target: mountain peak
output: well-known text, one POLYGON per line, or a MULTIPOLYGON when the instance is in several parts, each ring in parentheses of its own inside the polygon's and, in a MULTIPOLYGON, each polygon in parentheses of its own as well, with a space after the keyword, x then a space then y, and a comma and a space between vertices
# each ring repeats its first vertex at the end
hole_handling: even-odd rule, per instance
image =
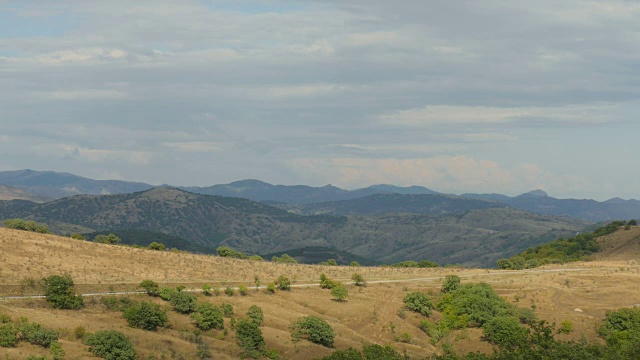
POLYGON ((523 194, 520 196, 535 197, 549 197, 549 195, 544 191, 540 189, 536 189, 523 194))

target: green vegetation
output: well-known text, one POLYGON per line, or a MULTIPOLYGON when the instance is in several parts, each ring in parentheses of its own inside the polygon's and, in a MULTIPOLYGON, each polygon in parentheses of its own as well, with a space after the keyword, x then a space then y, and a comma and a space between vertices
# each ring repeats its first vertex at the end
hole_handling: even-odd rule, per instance
POLYGON ((154 241, 155 242, 150 243, 147 248, 151 250, 162 251, 166 250, 165 249, 165 245, 154 241))
POLYGON ((349 266, 355 267, 359 267, 361 266, 359 262, 354 260, 354 261, 351 262, 349 266))
POLYGON ((338 266, 338 264, 336 260, 334 259, 329 259, 326 261, 321 262, 317 265, 334 266, 338 266))
POLYGON ((128 321, 129 326, 150 331, 154 331, 159 327, 165 326, 168 320, 165 310, 160 306, 156 304, 148 302, 135 302, 124 310, 124 318, 128 321))
POLYGON ((351 279, 356 286, 363 286, 365 285, 365 281, 363 276, 362 275, 358 273, 354 273, 351 278, 351 279))
POLYGON ((432 261, 426 260, 422 260, 418 262, 414 261, 406 261, 400 262, 393 264, 389 265, 392 267, 409 268, 432 268, 441 266, 437 263, 432 261))
POLYGON ((197 304, 197 300, 195 295, 187 292, 180 292, 176 291, 176 292, 172 294, 169 300, 172 306, 175 311, 184 314, 189 314, 195 311, 197 304))
POLYGON ((430 316, 432 311, 434 307, 433 303, 430 297, 426 294, 419 292, 413 292, 406 295, 403 300, 405 307, 426 317, 430 316))
POLYGON ((159 286, 156 282, 146 279, 148 280, 144 280, 140 283, 139 287, 144 288, 147 293, 147 295, 157 297, 155 296, 159 296, 160 292, 160 290, 159 286))
POLYGON ((252 305, 249 309, 247 313, 247 317, 250 321, 255 323, 259 326, 263 323, 264 319, 264 316, 261 308, 256 305, 252 305))
POLYGON ((325 289, 332 289, 337 286, 340 285, 340 282, 333 280, 329 278, 323 273, 320 276, 320 288, 325 289))
POLYGON ((122 239, 116 235, 111 233, 112 234, 104 235, 100 234, 95 236, 94 240, 93 241, 97 243, 108 244, 118 244, 122 243, 122 239))
POLYGON ((484 334, 484 338, 490 342, 505 348, 514 348, 525 342, 529 331, 524 327, 523 327, 518 319, 510 316, 496 316, 484 324, 483 328, 484 334))
POLYGON ((58 332, 50 329, 44 328, 41 324, 28 322, 26 317, 13 324, 8 316, 3 316, 2 322, 0 324, 0 347, 15 347, 21 341, 25 341, 31 344, 45 348, 50 348, 54 342, 58 341, 59 336, 58 332))
POLYGON ((162 299, 166 301, 170 301, 174 294, 178 292, 176 289, 166 287, 162 287, 159 291, 159 295, 158 296, 162 299))
POLYGON ((82 234, 78 233, 72 233, 70 236, 70 238, 78 240, 86 240, 86 239, 82 234))
POLYGON ((523 252, 508 259, 501 259, 496 262, 499 269, 509 269, 518 270, 526 268, 533 268, 552 263, 563 263, 576 261, 587 260, 590 255, 601 250, 600 246, 597 242, 597 238, 614 232, 620 229, 620 227, 627 225, 627 221, 613 221, 607 225, 599 228, 591 233, 579 234, 574 237, 566 239, 560 238, 552 242, 541 245, 528 249, 523 252))
POLYGON ((273 262, 280 263, 286 263, 295 264, 299 263, 292 257, 287 254, 283 254, 281 257, 273 256, 271 261, 273 262))
POLYGON ((21 230, 39 233, 44 234, 49 234, 51 233, 46 225, 37 223, 38 222, 33 221, 16 218, 17 219, 7 219, 3 221, 5 227, 12 229, 21 230))
POLYGON ((203 330, 217 329, 221 330, 224 329, 224 325, 223 312, 220 308, 210 303, 202 303, 197 306, 197 311, 191 315, 197 327, 203 330))
POLYGON ((333 347, 335 332, 328 323, 324 320, 314 316, 309 316, 298 319, 292 326, 293 330, 292 335, 292 339, 297 342, 301 339, 306 339, 314 343, 329 347, 333 347))
POLYGON ((331 290, 331 294, 335 301, 342 302, 348 297, 348 290, 343 284, 339 284, 339 285, 332 288, 331 290))
POLYGON ((120 332, 112 330, 106 330, 87 335, 84 342, 89 346, 89 350, 96 356, 109 360, 136 360, 136 354, 131 341, 128 337, 120 332))
POLYGON ((228 257, 240 259, 248 259, 249 257, 248 255, 242 252, 236 250, 230 247, 224 246, 219 246, 216 251, 218 256, 223 257, 228 257))
POLYGON ((224 304, 221 305, 221 309, 224 317, 231 318, 233 315, 234 317, 234 311, 232 305, 224 303, 224 304))
POLYGON ((361 352, 351 348, 344 350, 338 350, 329 355, 322 358, 322 360, 405 360, 406 357, 397 352, 394 348, 388 345, 386 346, 377 345, 377 344, 370 345, 364 344, 361 352))
POLYGON ((243 357, 259 358, 266 350, 266 345, 261 331, 257 324, 249 320, 239 319, 236 325, 236 336, 237 342, 243 350, 243 357))
POLYGON ((291 287, 291 282, 289 278, 283 275, 281 275, 276 279, 275 284, 279 290, 288 291, 290 291, 291 287))
POLYGON ((84 306, 82 295, 75 295, 74 288, 74 283, 72 279, 69 275, 53 275, 46 278, 42 279, 42 283, 44 290, 46 301, 51 304, 54 308, 65 309, 78 309, 84 306))
POLYGON ((247 296, 248 294, 248 287, 246 285, 242 284, 241 283, 238 287, 238 292, 239 292, 241 296, 247 296))
POLYGON ((441 292, 444 293, 448 293, 457 290, 459 287, 461 282, 460 278, 456 275, 446 275, 444 283, 441 292))

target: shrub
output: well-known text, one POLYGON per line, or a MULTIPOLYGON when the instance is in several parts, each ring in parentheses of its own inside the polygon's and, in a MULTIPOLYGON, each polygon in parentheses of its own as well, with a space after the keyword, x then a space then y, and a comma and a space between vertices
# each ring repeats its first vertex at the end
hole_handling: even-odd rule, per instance
POLYGON ((49 347, 51 356, 52 356, 52 360, 63 360, 65 357, 65 352, 61 345, 58 341, 52 341, 49 347))
POLYGON ((235 294, 235 290, 232 288, 233 287, 227 286, 224 292, 229 296, 233 296, 235 294))
POLYGON ((74 332, 73 332, 76 339, 81 339, 85 336, 86 332, 86 329, 82 326, 78 326, 74 328, 74 332))
POLYGON ((568 334, 572 332, 573 328, 573 324, 571 320, 565 319, 567 320, 562 321, 559 328, 557 332, 561 334, 568 334))
POLYGON ((429 296, 423 293, 419 292, 413 292, 406 295, 403 300, 404 305, 409 309, 416 312, 428 317, 431 315, 431 312, 434 306, 429 296))
POLYGON ((248 295, 248 289, 246 285, 242 284, 241 283, 238 287, 238 290, 241 296, 245 296, 248 295))
POLYGON ((221 305, 221 309, 223 313, 224 317, 230 318, 230 317, 234 316, 234 311, 232 305, 226 303, 221 305))
POLYGON ((461 282, 459 277, 456 275, 446 275, 444 283, 441 292, 444 293, 449 293, 449 292, 457 290, 459 287, 461 282))
POLYGON ((164 251, 165 249, 165 245, 161 243, 155 242, 153 242, 148 245, 148 249, 153 250, 160 251, 164 251))
POLYGON ((281 263, 288 263, 295 264, 299 263, 292 257, 287 254, 283 254, 281 257, 273 256, 272 258, 272 262, 281 263))
POLYGON ((400 354, 392 347, 388 345, 384 346, 374 344, 372 345, 363 345, 363 351, 362 351, 364 359, 369 360, 379 359, 390 360, 402 360, 406 358, 400 354))
POLYGON ((196 296, 192 294, 187 292, 176 292, 170 297, 170 302, 173 307, 175 311, 183 314, 187 314, 191 313, 196 310, 196 305, 197 301, 196 296))
POLYGON ((347 298, 348 294, 348 289, 343 285, 341 284, 331 289, 331 294, 334 298, 336 300, 341 302, 345 300, 347 298))
POLYGON ((244 319, 240 319, 236 325, 236 338, 238 343, 243 350, 243 355, 248 357, 257 358, 265 351, 266 345, 261 331, 256 323, 244 319))
POLYGON ((18 333, 18 329, 16 329, 14 325, 9 323, 10 324, 0 324, 0 347, 14 347, 18 344, 18 339, 17 335, 18 333))
POLYGON ((320 276, 320 287, 323 289, 331 289, 340 284, 340 283, 327 277, 323 272, 320 276))
POLYGON ((52 275, 42 280, 46 301, 51 304, 54 308, 67 309, 76 309, 80 308, 84 305, 82 296, 75 295, 74 290, 74 283, 72 279, 69 275, 52 275))
POLYGON ((467 321, 477 326, 481 326, 495 316, 508 314, 513 307, 500 297, 495 292, 491 286, 485 283, 478 284, 468 284, 462 285, 456 290, 442 296, 438 307, 441 311, 451 313, 461 317, 466 317, 467 321))
POLYGON ((89 350, 95 355, 110 360, 136 360, 136 354, 130 339, 127 336, 120 332, 112 330, 106 330, 87 335, 85 342, 89 347, 89 350))
POLYGON ((349 266, 355 267, 359 267, 361 266, 359 262, 355 261, 352 261, 349 266))
POLYGON ((261 308, 256 305, 252 305, 249 309, 247 313, 248 320, 255 323, 259 326, 263 323, 264 319, 263 313, 261 308))
POLYGON ((59 336, 57 332, 53 330, 44 328, 43 326, 37 323, 22 322, 19 327, 19 331, 24 339, 31 344, 41 346, 47 349, 53 341, 57 341, 59 336))
POLYGON ((292 340, 297 341, 303 338, 315 343, 328 347, 333 347, 335 335, 334 331, 328 323, 324 320, 314 316, 309 316, 298 319, 293 325, 292 340))
POLYGON ((160 290, 159 286, 156 282, 147 279, 142 281, 139 286, 145 290, 149 296, 159 296, 160 290))
POLYGON ((357 273, 354 273, 351 278, 355 285, 358 286, 363 286, 365 285, 364 278, 361 274, 357 273))
POLYGON ((202 287, 203 295, 207 296, 211 296, 212 293, 211 292, 212 288, 211 287, 209 284, 203 284, 202 287))
POLYGON ((131 327, 139 328, 145 330, 155 331, 159 327, 165 326, 168 320, 166 314, 166 310, 162 309, 159 305, 148 302, 141 302, 136 303, 124 310, 124 317, 131 327))
POLYGON ((323 357, 322 360, 363 360, 362 354, 358 351, 352 348, 349 348, 345 350, 339 350, 335 351, 330 355, 323 357))
POLYGON ((273 282, 271 282, 267 284, 266 288, 266 292, 269 294, 274 294, 276 289, 275 283, 273 282))
POLYGON ((514 348, 525 343, 528 337, 528 330, 520 325, 520 321, 516 318, 508 316, 497 316, 485 323, 483 327, 485 339, 492 343, 505 348, 514 348))
POLYGON ((210 303, 203 303, 198 305, 197 312, 191 315, 191 316, 195 322, 197 327, 203 330, 218 329, 222 330, 224 327, 223 311, 219 307, 215 306, 210 303))
POLYGON ((159 290, 159 297, 164 300, 166 301, 170 301, 174 294, 178 292, 177 290, 171 288, 165 287, 164 287, 159 290))
POLYGON ((50 234, 50 232, 46 225, 37 223, 34 221, 19 219, 6 219, 3 223, 7 228, 35 232, 45 234, 50 234))
POLYGON ((289 278, 283 275, 280 275, 275 282, 276 285, 279 290, 288 291, 290 291, 291 287, 291 282, 289 278))
POLYGON ((128 298, 124 297, 109 296, 101 297, 101 302, 108 310, 123 311, 134 303, 134 301, 128 298))
POLYGON ((78 240, 86 240, 86 239, 82 234, 78 233, 74 233, 70 235, 70 238, 78 240))
POLYGON ((219 246, 216 251, 219 257, 228 257, 242 259, 247 259, 248 255, 242 252, 236 250, 229 247, 223 246, 219 246))
POLYGON ((119 244, 122 242, 121 238, 114 234, 105 235, 99 234, 98 236, 97 234, 93 241, 97 243, 108 244, 119 244))

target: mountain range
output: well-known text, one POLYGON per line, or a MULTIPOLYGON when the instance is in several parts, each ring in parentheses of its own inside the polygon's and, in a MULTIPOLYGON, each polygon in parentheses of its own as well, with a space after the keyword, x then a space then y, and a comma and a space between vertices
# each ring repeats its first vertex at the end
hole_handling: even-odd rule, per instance
MULTIPOLYGON (((226 245, 251 254, 262 254, 283 252, 306 248, 335 249, 353 254, 373 262, 390 263, 401 261, 427 259, 443 263, 456 263, 478 266, 493 266, 498 258, 510 256, 531 246, 563 236, 569 236, 589 225, 588 221, 536 214, 507 207, 502 204, 462 198, 454 199, 456 205, 432 214, 397 214, 348 216, 322 215, 303 216, 247 199, 197 194, 173 188, 156 188, 145 191, 127 194, 105 195, 78 195, 40 204, 22 200, 0 201, 0 219, 20 217, 46 223, 57 233, 81 232, 87 233, 134 229, 165 234, 186 241, 182 248, 197 248, 212 253, 217 246, 226 245)), ((430 199, 442 203, 442 198, 430 199)))
MULTIPOLYGON (((459 195, 443 194, 421 186, 401 187, 383 184, 355 190, 346 190, 330 185, 319 187, 299 185, 292 186, 274 185, 258 180, 242 180, 227 184, 223 184, 206 187, 177 187, 183 190, 201 194, 243 198, 276 206, 302 214, 324 213, 343 214, 360 214, 406 212, 432 214, 434 209, 426 209, 417 203, 420 197, 376 197, 372 195, 396 194, 405 195, 448 195, 451 199, 462 198, 495 202, 518 209, 549 215, 567 216, 595 222, 622 219, 640 219, 640 201, 615 198, 602 202, 585 199, 557 199, 540 190, 536 190, 514 197, 498 194, 478 194, 470 193, 459 195), (371 205, 375 210, 369 209, 371 205)), ((25 199, 26 193, 34 197, 33 201, 43 202, 47 199, 83 194, 112 194, 129 193, 151 189, 159 186, 142 183, 113 180, 94 180, 70 174, 48 171, 21 170, 0 172, 0 184, 22 191, 23 195, 13 197, 17 199, 25 199)))

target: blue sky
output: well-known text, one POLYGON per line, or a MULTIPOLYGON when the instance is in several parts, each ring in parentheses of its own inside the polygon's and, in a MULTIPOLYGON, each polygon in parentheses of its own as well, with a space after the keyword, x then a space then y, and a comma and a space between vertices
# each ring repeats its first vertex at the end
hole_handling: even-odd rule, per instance
POLYGON ((64 171, 99 179, 120 179, 180 185, 208 185, 249 178, 282 184, 334 185, 352 189, 373 184, 422 185, 447 193, 495 192, 513 195, 539 188, 557 197, 608 199, 612 197, 640 198, 640 170, 637 165, 640 102, 640 4, 627 1, 542 0, 533 4, 527 1, 398 1, 367 0, 337 1, 111 1, 29 2, 0 0, 0 163, 0 170, 31 169, 64 171))

